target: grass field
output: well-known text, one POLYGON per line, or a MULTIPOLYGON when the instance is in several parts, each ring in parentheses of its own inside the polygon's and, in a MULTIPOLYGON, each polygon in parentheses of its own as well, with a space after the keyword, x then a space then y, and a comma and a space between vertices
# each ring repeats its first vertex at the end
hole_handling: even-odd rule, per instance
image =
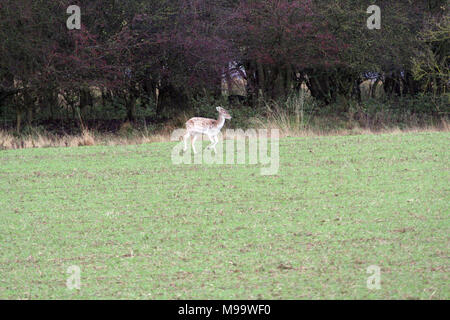
POLYGON ((172 165, 170 153, 175 143, 157 143, 134 146, 107 146, 10 150, 0 152, 0 299, 110 299, 349 299, 450 299, 449 266, 450 203, 449 170, 450 133, 446 132, 295 138, 285 138, 280 141, 280 168, 277 176, 262 176, 258 165, 172 165), (67 268, 74 265, 81 268, 81 289, 69 290, 66 286, 67 268), (366 284, 370 264, 381 267, 381 289, 369 290, 366 284))

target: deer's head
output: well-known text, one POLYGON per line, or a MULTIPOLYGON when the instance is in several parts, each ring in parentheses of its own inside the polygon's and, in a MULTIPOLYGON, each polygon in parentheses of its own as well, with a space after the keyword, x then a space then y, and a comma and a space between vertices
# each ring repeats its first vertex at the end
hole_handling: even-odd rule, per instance
POLYGON ((229 113, 228 111, 223 108, 219 106, 219 107, 216 108, 216 109, 219 113, 220 114, 226 119, 230 119, 232 118, 229 113))

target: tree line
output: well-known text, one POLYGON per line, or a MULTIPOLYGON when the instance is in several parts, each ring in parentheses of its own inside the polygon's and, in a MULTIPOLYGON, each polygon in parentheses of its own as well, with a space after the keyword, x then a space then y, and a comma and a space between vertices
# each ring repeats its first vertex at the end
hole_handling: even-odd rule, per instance
POLYGON ((367 79, 380 83, 389 97, 426 93, 434 97, 448 97, 450 20, 445 0, 392 1, 388 0, 375 1, 381 10, 381 29, 370 30, 365 23, 369 16, 366 11, 373 1, 347 0, 328 1, 324 0, 147 0, 74 1, 62 0, 3 0, 0 4, 0 115, 14 117, 14 124, 18 131, 24 123, 31 125, 35 119, 66 117, 77 118, 97 100, 101 101, 97 118, 106 117, 108 107, 125 109, 124 120, 137 121, 137 107, 148 109, 150 118, 155 121, 163 121, 189 108, 192 101, 207 98, 209 102, 222 97, 222 82, 231 82, 236 74, 246 81, 246 96, 239 102, 254 109, 263 99, 283 100, 306 84, 312 96, 324 106, 334 103, 339 99, 361 101, 360 84, 367 79), (68 30, 66 23, 68 6, 75 4, 81 8, 81 29, 68 30))

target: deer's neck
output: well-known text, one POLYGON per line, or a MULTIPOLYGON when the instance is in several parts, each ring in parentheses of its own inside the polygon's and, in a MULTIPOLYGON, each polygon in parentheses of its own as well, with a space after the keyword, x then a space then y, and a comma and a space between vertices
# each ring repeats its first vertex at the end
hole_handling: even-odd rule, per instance
POLYGON ((220 130, 223 126, 225 122, 225 119, 223 115, 221 114, 220 113, 217 121, 217 128, 220 130))

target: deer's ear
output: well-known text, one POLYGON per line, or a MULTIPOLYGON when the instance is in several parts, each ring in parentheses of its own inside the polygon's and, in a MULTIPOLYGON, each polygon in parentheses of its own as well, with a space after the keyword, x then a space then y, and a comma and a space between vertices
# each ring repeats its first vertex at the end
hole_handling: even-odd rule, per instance
POLYGON ((219 113, 221 111, 221 107, 216 107, 216 109, 219 113))

